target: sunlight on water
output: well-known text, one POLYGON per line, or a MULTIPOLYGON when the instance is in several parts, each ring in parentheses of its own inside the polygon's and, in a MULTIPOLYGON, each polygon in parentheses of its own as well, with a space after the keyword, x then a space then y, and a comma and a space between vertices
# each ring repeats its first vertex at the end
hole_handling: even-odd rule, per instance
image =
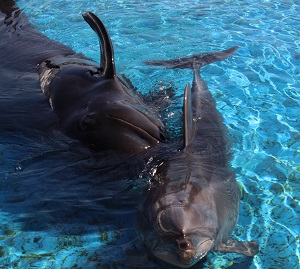
MULTIPOLYGON (((203 268, 255 268, 264 269, 299 268, 300 264, 300 133, 299 115, 300 109, 300 34, 299 21, 300 5, 298 1, 198 1, 146 1, 142 0, 124 1, 19 0, 17 2, 38 29, 52 39, 62 42, 78 52, 99 61, 99 47, 97 37, 81 17, 82 12, 92 11, 102 19, 110 34, 114 45, 117 71, 125 74, 141 92, 171 88, 175 90, 173 110, 165 111, 174 137, 180 135, 181 107, 183 90, 186 83, 192 81, 192 72, 188 70, 173 70, 146 66, 142 61, 182 57, 205 51, 221 50, 236 45, 240 47, 236 54, 226 61, 215 63, 202 69, 202 75, 216 99, 218 108, 224 117, 232 143, 233 157, 232 164, 241 187, 242 197, 239 222, 233 234, 243 240, 257 240, 260 245, 260 252, 253 260, 234 254, 209 253, 203 268)), ((139 200, 139 184, 132 177, 117 183, 118 188, 110 181, 115 176, 111 171, 128 169, 128 163, 112 164, 101 155, 104 164, 90 156, 83 158, 84 153, 74 145, 70 153, 67 139, 56 133, 54 139, 39 138, 35 146, 20 134, 1 136, 0 149, 1 180, 0 185, 2 210, 0 216, 0 268, 128 268, 124 259, 142 266, 148 262, 148 268, 159 268, 142 254, 134 256, 129 250, 137 242, 134 227, 135 201, 139 200)))

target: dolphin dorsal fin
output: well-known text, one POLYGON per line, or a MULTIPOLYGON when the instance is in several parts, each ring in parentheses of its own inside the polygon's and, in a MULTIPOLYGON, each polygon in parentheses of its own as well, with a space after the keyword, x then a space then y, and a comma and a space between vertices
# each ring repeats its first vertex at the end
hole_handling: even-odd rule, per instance
POLYGON ((116 73, 114 61, 114 53, 112 43, 108 33, 104 25, 100 19, 95 15, 91 12, 87 12, 82 15, 84 19, 97 34, 100 41, 100 58, 101 62, 100 64, 101 76, 105 78, 114 78, 116 75, 116 73))
POLYGON ((191 141, 193 137, 193 115, 192 100, 190 84, 188 83, 187 83, 185 88, 184 95, 183 113, 184 129, 184 147, 186 148, 189 144, 191 141))

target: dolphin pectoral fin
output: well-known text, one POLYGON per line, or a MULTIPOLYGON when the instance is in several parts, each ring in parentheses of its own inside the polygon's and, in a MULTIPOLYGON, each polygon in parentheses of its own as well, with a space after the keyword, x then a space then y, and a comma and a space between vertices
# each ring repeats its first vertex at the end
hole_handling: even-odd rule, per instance
POLYGON ((193 134, 193 112, 192 108, 191 91, 190 85, 191 84, 187 83, 185 88, 184 95, 183 113, 184 125, 184 147, 187 147, 191 140, 192 140, 193 134))
POLYGON ((84 19, 97 34, 101 44, 100 59, 101 59, 100 70, 102 70, 101 76, 105 78, 115 78, 116 74, 115 66, 114 61, 114 55, 113 46, 109 35, 104 25, 100 19, 94 14, 91 12, 87 12, 82 15, 84 19))
POLYGON ((257 242, 255 241, 250 241, 244 242, 232 239, 229 239, 225 244, 221 244, 215 247, 215 250, 218 251, 225 253, 230 252, 243 254, 250 257, 255 255, 258 254, 259 250, 259 246, 257 242))

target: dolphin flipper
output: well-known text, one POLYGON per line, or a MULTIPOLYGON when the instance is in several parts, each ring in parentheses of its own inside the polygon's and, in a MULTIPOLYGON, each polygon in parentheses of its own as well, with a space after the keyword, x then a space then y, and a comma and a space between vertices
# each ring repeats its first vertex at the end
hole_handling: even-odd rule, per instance
POLYGON ((100 75, 105 78, 109 79, 110 78, 114 78, 116 77, 116 73, 114 61, 114 53, 112 43, 108 33, 104 25, 98 17, 91 12, 87 12, 82 15, 84 19, 97 34, 99 38, 101 45, 100 44, 101 50, 100 57, 101 61, 100 68, 101 73, 100 75))
POLYGON ((225 253, 230 252, 243 254, 247 256, 252 256, 256 255, 259 251, 257 242, 253 241, 242 242, 237 240, 231 239, 229 239, 225 244, 221 244, 215 247, 215 250, 218 251, 225 253))

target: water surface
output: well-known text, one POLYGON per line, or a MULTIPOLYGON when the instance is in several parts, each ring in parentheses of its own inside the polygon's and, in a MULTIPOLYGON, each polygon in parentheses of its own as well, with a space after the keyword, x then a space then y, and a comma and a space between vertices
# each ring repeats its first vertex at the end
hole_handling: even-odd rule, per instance
MULTIPOLYGON (((180 124, 182 95, 185 84, 192 81, 192 73, 188 70, 171 70, 143 65, 144 60, 177 58, 205 51, 220 50, 237 45, 241 48, 230 59, 202 68, 202 75, 216 99, 218 108, 224 117, 232 143, 233 155, 232 165, 242 190, 242 197, 239 222, 234 235, 243 240, 257 240, 260 245, 260 253, 252 259, 236 254, 210 253, 202 265, 205 268, 299 268, 300 224, 300 137, 299 133, 300 93, 300 1, 187 1, 124 1, 18 0, 18 4, 37 28, 50 38, 63 43, 75 50, 99 62, 99 49, 97 37, 81 17, 81 12, 92 11, 104 21, 110 34, 115 48, 117 71, 125 74, 142 93, 170 88, 175 91, 174 101, 165 112, 164 119, 169 125, 173 137, 180 136, 180 124)), ((141 253, 134 229, 135 211, 146 180, 137 178, 144 168, 135 157, 124 160, 105 153, 94 154, 77 143, 65 137, 55 128, 50 128, 55 124, 46 99, 37 89, 29 89, 22 85, 24 91, 19 96, 11 85, 9 94, 1 89, 2 110, 7 111, 7 121, 13 121, 9 107, 20 107, 19 113, 28 113, 31 105, 25 105, 27 100, 41 107, 41 125, 50 126, 44 131, 23 125, 17 130, 0 130, 0 189, 1 195, 0 268, 133 268, 160 268, 141 253), (138 163, 134 168, 129 164, 138 163)), ((199 263, 195 268, 202 268, 199 263)))

